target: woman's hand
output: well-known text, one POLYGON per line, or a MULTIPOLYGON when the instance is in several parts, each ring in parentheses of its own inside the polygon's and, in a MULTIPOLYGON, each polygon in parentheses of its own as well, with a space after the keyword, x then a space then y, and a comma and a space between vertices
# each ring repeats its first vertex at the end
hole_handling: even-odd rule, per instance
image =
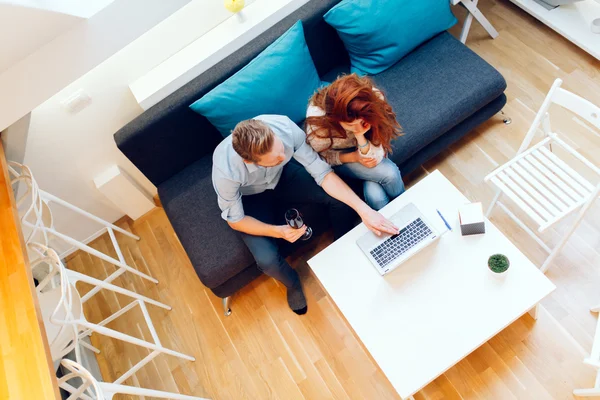
POLYGON ((351 133, 356 137, 364 136, 371 128, 371 124, 361 119, 359 119, 356 124, 356 125, 357 126, 352 129, 351 133))
POLYGON ((357 154, 358 155, 358 159, 357 161, 362 165, 368 168, 374 168, 378 163, 376 158, 372 158, 362 157, 361 156, 357 154))

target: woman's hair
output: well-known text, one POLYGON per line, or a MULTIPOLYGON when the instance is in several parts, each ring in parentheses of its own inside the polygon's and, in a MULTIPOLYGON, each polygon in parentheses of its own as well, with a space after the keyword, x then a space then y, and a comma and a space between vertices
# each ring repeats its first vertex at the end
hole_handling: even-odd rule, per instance
POLYGON ((310 100, 310 104, 320 108, 326 113, 321 116, 311 116, 306 119, 305 126, 311 126, 312 131, 308 134, 331 139, 330 148, 333 143, 333 138, 344 138, 348 135, 338 122, 351 122, 357 119, 361 119, 370 124, 371 128, 366 137, 376 146, 382 145, 387 154, 392 151, 391 141, 402 134, 401 129, 392 108, 378 89, 374 89, 373 82, 367 77, 360 77, 354 73, 340 77, 328 86, 318 90, 310 100))

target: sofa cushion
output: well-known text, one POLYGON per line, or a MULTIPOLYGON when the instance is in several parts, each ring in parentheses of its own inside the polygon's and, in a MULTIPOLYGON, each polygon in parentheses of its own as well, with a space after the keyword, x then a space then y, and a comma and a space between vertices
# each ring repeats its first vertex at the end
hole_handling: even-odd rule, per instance
POLYGON ((506 103, 507 98, 505 94, 501 94, 500 96, 493 100, 475 113, 442 135, 399 165, 400 170, 404 176, 416 170, 422 165, 437 155, 441 153, 472 130, 487 121, 502 109, 506 103))
POLYGON ((389 68, 415 48, 425 41, 453 26, 457 21, 450 9, 450 1, 443 0, 343 0, 324 15, 325 21, 336 29, 350 56, 353 72, 360 74, 377 74, 389 68))
POLYGON ((405 134, 393 142, 393 153, 389 157, 400 166, 417 152, 502 94, 507 86, 503 76, 484 60, 448 33, 444 32, 419 47, 391 68, 373 77, 376 86, 382 89, 392 107, 405 134))
POLYGON ((299 21, 241 70, 191 105, 191 109, 207 118, 220 132, 225 137, 229 135, 238 122, 264 114, 274 114, 285 115, 298 124, 304 119, 306 106, 309 98, 322 85, 305 40, 302 22, 299 21))
POLYGON ((263 273, 257 268, 256 264, 252 264, 242 271, 236 275, 232 277, 222 284, 218 286, 210 288, 213 293, 217 296, 223 298, 233 295, 251 282, 255 279, 259 277, 263 273))
POLYGON ((254 259, 237 232, 231 229, 225 221, 221 219, 216 195, 213 188, 211 175, 212 171, 212 158, 210 155, 202 158, 158 186, 159 197, 166 213, 194 268, 200 279, 205 286, 212 288, 220 285, 254 263, 254 259))
POLYGON ((341 76, 346 75, 351 73, 350 70, 350 65, 348 64, 343 64, 336 66, 329 71, 323 75, 321 76, 321 80, 326 83, 331 83, 341 76))
MULTIPOLYGON (((230 228, 226 222, 221 218, 216 195, 212 183, 212 156, 205 156, 158 186, 158 193, 164 209, 197 274, 204 285, 212 289, 219 287, 230 288, 241 283, 234 284, 228 281, 254 264, 255 260, 237 232, 230 228)), ((315 237, 326 231, 330 226, 326 208, 318 205, 296 204, 279 204, 276 211, 281 217, 281 223, 285 224, 284 213, 289 208, 299 208, 313 230, 315 237)), ((278 240, 281 254, 285 256, 305 245, 311 245, 312 241, 291 244, 283 240, 278 240)), ((350 180, 350 186, 357 190, 357 181, 350 180)))

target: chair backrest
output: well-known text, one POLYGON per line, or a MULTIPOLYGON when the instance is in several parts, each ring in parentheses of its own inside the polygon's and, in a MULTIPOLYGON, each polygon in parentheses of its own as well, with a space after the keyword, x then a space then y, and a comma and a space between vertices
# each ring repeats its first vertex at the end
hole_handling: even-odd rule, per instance
POLYGON ((31 190, 31 186, 30 182, 32 178, 32 174, 30 169, 26 166, 22 164, 12 161, 8 161, 8 170, 10 179, 10 183, 17 196, 16 201, 17 210, 30 196, 31 190), (23 181, 26 185, 27 190, 23 194, 18 193, 19 189, 20 189, 19 184, 23 181))
POLYGON ((56 288, 56 276, 60 273, 56 265, 56 263, 53 257, 48 257, 45 253, 46 245, 35 242, 31 242, 27 244, 28 254, 31 260, 30 264, 30 268, 32 271, 34 277, 39 276, 43 276, 43 280, 38 280, 38 284, 36 287, 36 293, 38 294, 47 292, 50 289, 56 288), (36 273, 37 269, 45 268, 44 269, 43 273, 36 273))
POLYGON ((56 360, 63 357, 75 348, 77 361, 81 359, 79 347, 77 342, 78 338, 78 328, 75 317, 73 313, 74 299, 79 293, 73 293, 73 288, 70 282, 65 268, 57 253, 52 249, 40 243, 31 242, 27 244, 28 249, 38 257, 31 261, 31 268, 34 269, 41 265, 46 265, 50 266, 50 272, 46 278, 40 283, 36 289, 39 294, 47 288, 58 274, 60 278, 60 299, 50 317, 49 322, 63 327, 52 343, 49 343, 53 359, 56 360), (59 319, 58 315, 64 315, 63 319, 59 319))
POLYGON ((600 130, 600 108, 589 101, 573 93, 561 88, 557 88, 552 97, 552 102, 561 106, 567 109, 581 117, 600 130))
POLYGON ((560 79, 556 79, 550 89, 520 147, 517 153, 518 154, 526 150, 529 146, 538 129, 541 124, 546 135, 550 135, 550 130, 548 110, 552 104, 556 104, 568 110, 584 119, 595 127, 600 130, 600 108, 589 101, 573 93, 561 88, 563 81, 560 79))
POLYGON ((10 161, 8 163, 9 174, 11 175, 11 184, 13 187, 19 183, 23 182, 28 189, 16 199, 16 204, 21 215, 21 219, 22 227, 31 230, 25 236, 25 242, 42 242, 47 246, 49 242, 48 233, 41 228, 48 228, 53 229, 53 217, 51 209, 48 203, 44 201, 40 194, 39 188, 35 179, 31 171, 28 166, 10 161))
POLYGON ((61 365, 70 371, 58 380, 58 385, 64 390, 70 393, 72 395, 67 399, 82 399, 86 400, 88 399, 105 400, 104 394, 99 386, 98 382, 91 373, 80 364, 71 360, 65 359, 61 361, 61 365), (67 382, 75 378, 79 378, 82 382, 78 389, 72 386, 67 382), (87 391, 90 395, 85 395, 87 391))

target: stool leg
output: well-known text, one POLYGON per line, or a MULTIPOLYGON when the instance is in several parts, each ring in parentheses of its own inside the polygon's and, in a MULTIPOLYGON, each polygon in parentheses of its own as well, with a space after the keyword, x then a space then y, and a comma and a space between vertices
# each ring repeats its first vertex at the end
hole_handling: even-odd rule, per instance
POLYGON ((229 297, 222 298, 222 302, 224 310, 224 315, 226 316, 230 316, 231 314, 230 304, 231 302, 231 296, 227 296, 229 297))
POLYGON ((552 251, 546 260, 540 268, 541 272, 545 273, 553 260, 558 254, 569 239, 572 234, 580 224, 587 211, 594 202, 598 196, 600 192, 600 183, 594 191, 587 202, 582 206, 575 221, 564 235, 557 245, 552 251))
POLYGON ((172 393, 150 389, 107 383, 99 382, 98 385, 105 395, 110 394, 125 394, 139 396, 179 400, 208 400, 208 399, 197 397, 184 395, 177 393, 172 393))
POLYGON ((469 12, 463 24, 462 30, 460 36, 460 41, 464 44, 466 43, 467 37, 470 30, 473 19, 473 15, 469 12))
POLYGON ((490 218, 489 217, 494 207, 498 201, 502 193, 501 190, 497 189, 496 192, 496 193, 485 215, 486 218, 490 218))
POLYGON ((100 350, 90 344, 82 340, 78 343, 82 346, 88 349, 97 354, 101 353, 100 352, 100 350))
POLYGON ((482 26, 488 33, 491 37, 495 39, 499 35, 496 29, 492 25, 489 21, 481 12, 477 7, 478 3, 478 0, 462 0, 461 2, 469 12, 482 26))

